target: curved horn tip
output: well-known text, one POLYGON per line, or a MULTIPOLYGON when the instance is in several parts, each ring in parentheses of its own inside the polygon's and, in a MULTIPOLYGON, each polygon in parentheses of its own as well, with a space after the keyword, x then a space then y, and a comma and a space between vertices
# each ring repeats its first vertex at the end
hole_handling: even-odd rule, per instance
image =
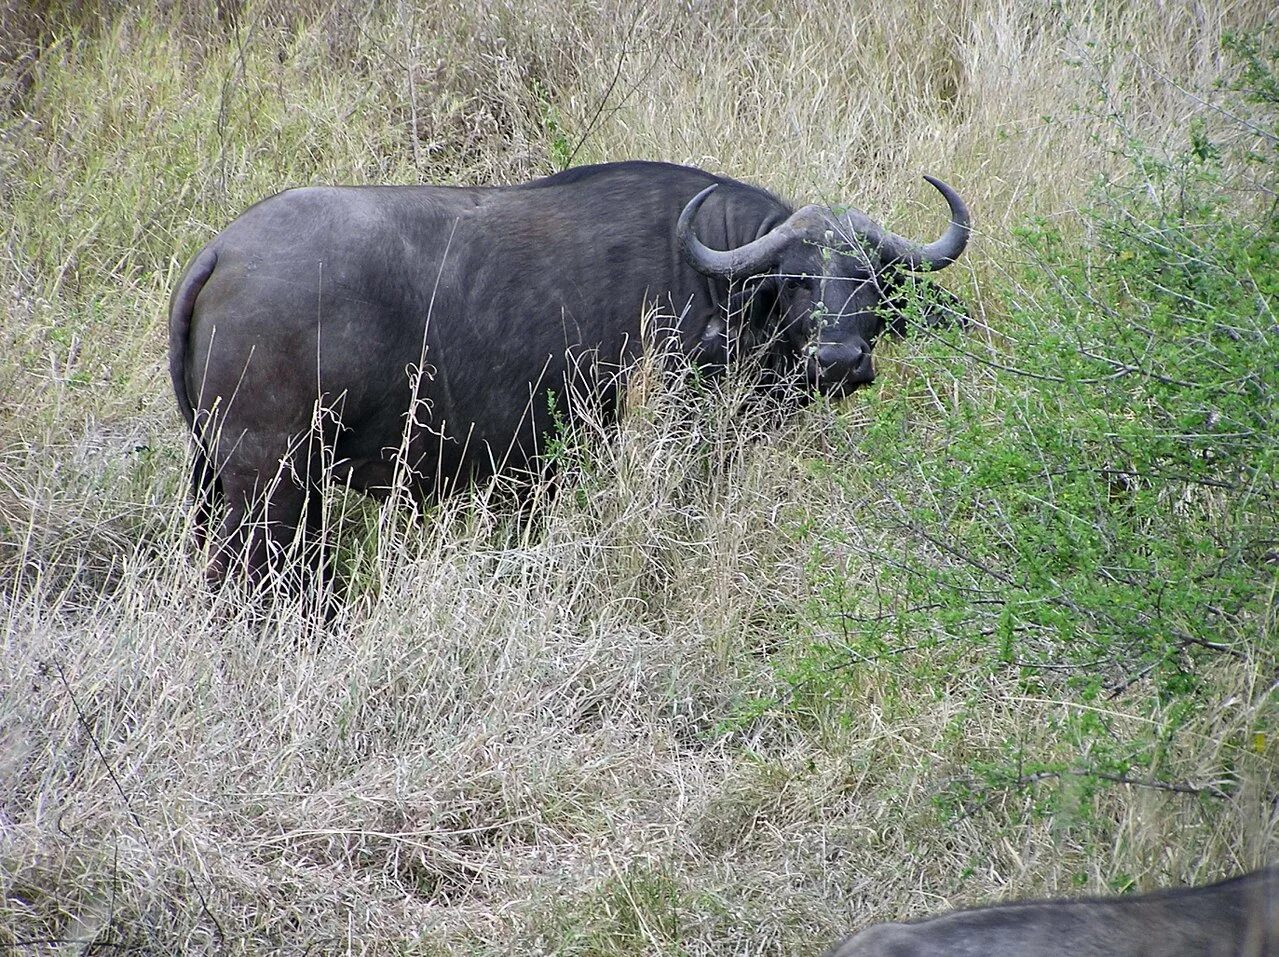
POLYGON ((923 178, 941 193, 953 210, 957 208, 962 214, 963 222, 958 224, 971 230, 971 214, 967 204, 955 189, 948 184, 936 177, 924 173, 923 178))
POLYGON ((950 221, 943 236, 928 245, 917 248, 909 258, 913 266, 927 264, 932 268, 939 269, 953 264, 964 251, 972 232, 972 218, 968 205, 956 190, 936 177, 927 174, 923 178, 941 193, 949 206, 950 221))
POLYGON ((957 191, 946 182, 934 176, 927 174, 923 174, 923 178, 930 184, 944 194, 953 193, 957 195, 957 191))
POLYGON ((704 202, 720 183, 715 182, 704 188, 688 201, 679 215, 676 226, 676 232, 680 246, 689 262, 700 271, 708 275, 728 275, 731 271, 731 265, 725 253, 709 249, 697 238, 693 225, 693 221, 704 202))
POLYGON ((687 202, 680 216, 680 223, 683 224, 693 217, 707 197, 718 187, 719 183, 713 183, 703 189, 687 202))

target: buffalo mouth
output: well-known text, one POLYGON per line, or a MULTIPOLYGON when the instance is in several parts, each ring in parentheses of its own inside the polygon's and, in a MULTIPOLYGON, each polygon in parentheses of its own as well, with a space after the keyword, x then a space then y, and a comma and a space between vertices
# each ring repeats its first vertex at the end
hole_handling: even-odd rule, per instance
POLYGON ((814 393, 830 399, 836 400, 845 398, 857 391, 872 386, 874 377, 861 379, 835 379, 828 376, 815 375, 810 370, 807 375, 807 388, 814 393))
POLYGON ((864 345, 850 342, 823 344, 810 355, 805 364, 805 375, 808 387, 819 394, 833 398, 841 398, 873 383, 875 375, 870 349, 864 345))

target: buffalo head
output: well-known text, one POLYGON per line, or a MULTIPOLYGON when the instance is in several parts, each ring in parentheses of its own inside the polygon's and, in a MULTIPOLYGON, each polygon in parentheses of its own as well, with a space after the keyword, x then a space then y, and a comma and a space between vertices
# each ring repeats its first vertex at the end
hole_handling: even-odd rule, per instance
POLYGON ((970 215, 965 202, 951 187, 932 177, 924 177, 947 199, 951 220, 941 238, 922 246, 887 230, 856 209, 841 211, 817 205, 803 206, 769 232, 744 245, 728 250, 711 250, 697 238, 693 225, 701 205, 719 185, 708 186, 687 203, 677 223, 678 238, 688 262, 704 275, 731 280, 737 288, 734 303, 746 317, 767 315, 772 344, 798 363, 809 387, 836 397, 874 381, 872 346, 886 324, 880 308, 889 294, 892 270, 935 270, 950 265, 962 254, 971 232, 970 215))

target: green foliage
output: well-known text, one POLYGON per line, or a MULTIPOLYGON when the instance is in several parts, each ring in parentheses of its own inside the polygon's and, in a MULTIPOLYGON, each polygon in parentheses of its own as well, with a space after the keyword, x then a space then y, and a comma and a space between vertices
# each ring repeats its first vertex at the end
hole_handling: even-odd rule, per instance
POLYGON ((561 112, 539 81, 533 80, 532 88, 541 109, 543 126, 550 160, 556 170, 563 170, 568 168, 573 158, 574 145, 564 125, 564 119, 561 112))
MULTIPOLYGON (((1272 29, 1258 34, 1230 33, 1225 37, 1224 47, 1234 55, 1241 65, 1240 76, 1228 87, 1242 95, 1245 101, 1255 104, 1279 106, 1279 44, 1275 44, 1275 35, 1272 29)), ((1271 144, 1279 146, 1273 139, 1271 144)))
POLYGON ((546 408, 549 419, 549 426, 543 439, 545 460, 548 466, 552 468, 566 464, 575 448, 573 443, 570 424, 566 418, 562 400, 553 389, 547 389, 545 398, 546 408))
MULTIPOLYGON (((919 348, 913 360, 922 381, 869 398, 875 407, 864 430, 847 438, 856 470, 833 473, 855 495, 871 472, 885 496, 859 529, 826 528, 814 537, 812 624, 817 634, 834 636, 787 666, 794 714, 804 699, 839 700, 866 674, 894 682, 885 662, 909 660, 909 681, 954 686, 982 673, 1015 675, 1023 693, 1073 702, 1041 743, 1006 742, 1000 753, 974 760, 941 800, 969 812, 993 792, 1017 788, 1032 793, 1031 811, 1088 825, 1097 792, 1118 782, 1170 787, 1166 753, 1178 730, 1212 704, 1200 691, 1223 655, 1272 667, 1279 653, 1272 613, 1279 534, 1279 323, 1279 215, 1229 186, 1221 150, 1198 123, 1185 153, 1166 159, 1131 145, 1129 174, 1099 183, 1080 223, 1086 242, 1060 223, 1037 220, 1020 229, 1004 283, 986 295, 1008 303, 1008 316, 986 351, 959 333, 939 334, 919 348), (881 569, 873 587, 847 581, 833 554, 870 546, 881 569), (1150 720, 1134 729, 1105 721, 1105 702, 1127 695, 1150 720), (915 385, 956 399, 925 405, 915 385)), ((1252 103, 1273 103, 1274 55, 1244 44, 1252 103)), ((1218 797, 1232 788, 1232 768, 1222 767, 1218 783, 1197 792, 1218 797)), ((1275 161, 1252 153, 1250 174, 1269 178, 1275 161)))

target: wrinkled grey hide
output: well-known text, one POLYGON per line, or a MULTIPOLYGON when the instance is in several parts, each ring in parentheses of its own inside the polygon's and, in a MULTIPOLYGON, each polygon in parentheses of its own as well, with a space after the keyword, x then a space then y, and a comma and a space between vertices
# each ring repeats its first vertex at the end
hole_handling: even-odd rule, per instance
POLYGON ((796 211, 764 190, 689 167, 633 162, 585 167, 513 187, 314 187, 289 190, 252 206, 196 255, 173 294, 170 313, 170 370, 179 405, 196 440, 196 524, 199 537, 223 507, 208 573, 216 582, 235 564, 252 579, 279 562, 301 523, 317 530, 320 476, 376 493, 394 484, 398 459, 421 494, 433 495, 503 470, 530 470, 555 417, 573 416, 570 394, 611 405, 621 373, 642 348, 641 319, 650 315, 644 341, 666 334, 688 357, 715 372, 740 353, 762 354, 764 374, 777 384, 793 382, 836 396, 872 381, 871 346, 884 324, 879 311, 901 271, 943 268, 961 254, 969 234, 968 210, 953 189, 930 179, 948 203, 951 222, 938 240, 921 246, 883 229, 862 214, 808 205, 796 211))
POLYGON ((873 926, 834 945, 826 957, 1279 957, 1279 868, 1269 868, 1209 886, 1168 890, 1142 895, 1062 901, 1012 903, 951 913, 914 923, 890 923, 873 926))

